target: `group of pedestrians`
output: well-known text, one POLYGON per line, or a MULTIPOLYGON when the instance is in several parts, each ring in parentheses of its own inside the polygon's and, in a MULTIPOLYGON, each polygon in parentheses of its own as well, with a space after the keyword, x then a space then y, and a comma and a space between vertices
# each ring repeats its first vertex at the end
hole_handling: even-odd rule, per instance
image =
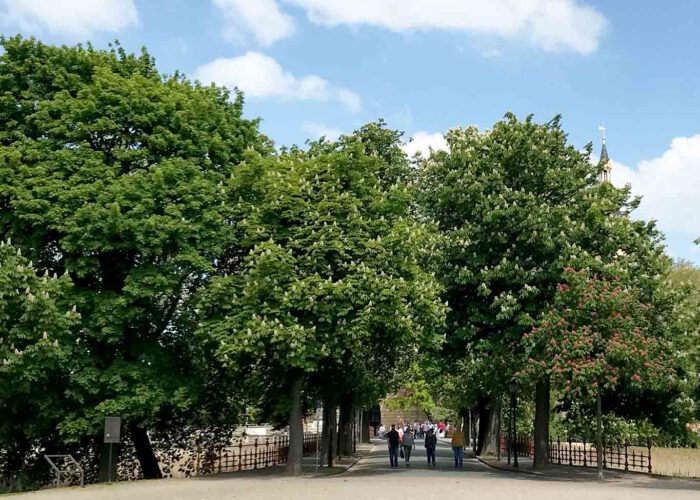
MULTIPOLYGON (((417 438, 424 439, 430 429, 437 437, 442 438, 447 437, 451 430, 450 425, 442 421, 435 423, 426 419, 426 421, 422 423, 414 422, 412 426, 401 421, 396 429, 401 436, 409 427, 413 429, 414 437, 417 438)), ((387 430, 383 424, 379 424, 375 431, 375 435, 385 440, 387 430)))
MULTIPOLYGON (((411 453, 416 446, 416 439, 424 438, 424 447, 426 450, 427 461, 429 466, 435 467, 435 462, 437 442, 436 427, 421 428, 420 426, 413 427, 409 425, 405 426, 401 425, 397 428, 396 424, 392 424, 390 430, 384 434, 389 448, 390 467, 398 467, 399 456, 405 460, 405 466, 409 468, 410 464, 411 453)), ((466 445, 465 434, 458 427, 452 432, 451 444, 454 456, 454 468, 463 468, 463 450, 466 445)))

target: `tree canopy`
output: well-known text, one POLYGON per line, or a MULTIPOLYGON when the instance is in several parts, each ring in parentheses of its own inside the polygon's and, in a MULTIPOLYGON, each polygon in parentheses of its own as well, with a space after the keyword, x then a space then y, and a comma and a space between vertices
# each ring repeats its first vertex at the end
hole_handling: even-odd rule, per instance
MULTIPOLYGON (((160 76, 149 53, 130 55, 117 46, 108 51, 79 47, 52 47, 33 40, 3 39, 0 67, 0 231, 41 268, 70 276, 74 285, 67 293, 82 313, 80 340, 90 354, 75 372, 69 397, 81 402, 75 411, 63 411, 59 429, 67 440, 98 432, 106 414, 123 416, 134 435, 143 434, 148 426, 164 424, 176 415, 197 413, 208 401, 196 362, 199 346, 193 345, 189 302, 216 271, 221 257, 236 250, 228 216, 226 184, 247 149, 268 150, 267 140, 257 132, 257 122, 242 118, 242 96, 216 87, 202 87, 178 75, 160 76)), ((139 454, 147 476, 159 476, 154 456, 146 448, 139 454)))
POLYGON ((68 276, 49 276, 48 271, 41 272, 9 242, 0 242, 0 394, 0 412, 4 416, 0 421, 0 463, 8 465, 4 473, 10 472, 20 467, 28 454, 35 455, 34 445, 38 442, 45 445, 56 439, 56 428, 65 409, 64 395, 70 386, 70 380, 74 357, 83 357, 82 346, 75 342, 81 316, 68 300, 71 284, 68 276))
MULTIPOLYGON (((410 172, 408 162, 398 146, 398 136, 381 124, 370 124, 335 144, 318 143, 305 152, 294 150, 272 158, 251 154, 240 169, 231 190, 239 196, 235 208, 241 212, 236 224, 249 251, 243 262, 243 272, 214 279, 204 305, 211 317, 202 328, 220 342, 218 357, 235 368, 260 366, 259 370, 287 383, 294 399, 313 373, 333 374, 335 383, 346 388, 358 384, 366 387, 366 380, 388 380, 401 352, 439 341, 438 333, 444 308, 440 303, 438 283, 420 267, 422 256, 432 250, 435 235, 430 226, 411 219, 412 189, 405 181, 410 172)), ((295 414, 288 423, 292 426, 299 416, 295 414)))
MULTIPOLYGON (((622 266, 644 292, 641 300, 648 300, 668 268, 660 234, 653 224, 628 217, 640 202, 630 196, 629 188, 619 189, 597 179, 603 166, 590 163, 590 145, 581 152, 569 143, 558 118, 543 124, 536 124, 530 116, 522 122, 510 113, 490 130, 481 132, 474 127, 452 130, 446 135, 450 151, 437 151, 421 161, 421 204, 427 216, 435 219, 445 239, 440 277, 445 287, 449 306, 447 346, 442 358, 452 360, 442 366, 469 381, 453 399, 460 400, 465 407, 482 406, 481 414, 499 413, 498 402, 508 383, 524 365, 522 338, 553 305, 559 285, 565 282, 565 269, 570 266, 596 269, 610 262, 622 266)), ((498 437, 493 434, 486 451, 495 452, 498 437)), ((542 391, 539 399, 549 398, 548 391, 542 391)), ((500 427, 492 421, 491 430, 495 431, 500 427)))
POLYGON ((347 440, 354 412, 367 409, 398 389, 395 403, 463 417, 470 410, 480 418, 479 452, 496 451, 501 401, 510 382, 517 381, 520 394, 535 394, 535 432, 539 458, 546 450, 551 398, 589 412, 592 398, 620 418, 643 419, 669 435, 680 436, 687 421, 699 415, 698 269, 688 263, 671 264, 655 223, 634 218, 639 199, 599 178, 603 166, 590 163, 591 145, 581 150, 570 143, 558 116, 544 124, 508 113, 489 130, 453 129, 446 134, 448 149, 408 159, 402 148, 402 134, 379 119, 333 141, 322 139, 301 147, 277 148, 258 130, 258 120, 245 117, 242 93, 159 73, 150 53, 129 54, 117 44, 104 51, 91 46, 57 47, 18 37, 0 39, 0 246, 0 462, 15 476, 42 451, 95 447, 105 415, 122 417, 145 477, 162 476, 150 437, 166 429, 234 428, 248 410, 290 432, 290 471, 301 470, 301 418, 321 400, 331 429, 339 405, 341 454, 348 454, 347 440))

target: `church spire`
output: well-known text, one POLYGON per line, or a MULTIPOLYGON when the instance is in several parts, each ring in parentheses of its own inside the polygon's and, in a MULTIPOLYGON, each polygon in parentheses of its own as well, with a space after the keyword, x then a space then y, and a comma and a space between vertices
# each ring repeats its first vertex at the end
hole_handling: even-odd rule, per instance
POLYGON ((601 133, 602 147, 599 163, 603 168, 599 176, 599 181, 604 182, 611 182, 611 172, 612 166, 608 154, 606 144, 606 127, 602 126, 597 127, 601 133))

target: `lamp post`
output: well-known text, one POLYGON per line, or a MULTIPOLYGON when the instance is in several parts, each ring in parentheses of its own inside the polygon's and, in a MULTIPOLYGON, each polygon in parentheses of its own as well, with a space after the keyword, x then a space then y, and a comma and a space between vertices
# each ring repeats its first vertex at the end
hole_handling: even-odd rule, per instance
POLYGON ((513 467, 518 468, 517 441, 516 413, 517 411, 517 382, 513 379, 509 384, 510 393, 511 397, 511 439, 511 443, 513 455, 513 467))

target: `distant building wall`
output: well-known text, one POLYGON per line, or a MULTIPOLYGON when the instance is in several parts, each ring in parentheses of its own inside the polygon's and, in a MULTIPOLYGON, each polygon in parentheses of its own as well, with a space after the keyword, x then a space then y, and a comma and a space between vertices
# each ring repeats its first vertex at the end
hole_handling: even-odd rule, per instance
POLYGON ((387 402, 390 398, 390 397, 380 403, 381 417, 381 423, 387 427, 393 424, 397 424, 402 421, 406 423, 420 422, 421 423, 428 419, 428 417, 426 413, 417 408, 410 408, 406 410, 396 409, 398 410, 389 409, 387 406, 387 402))

